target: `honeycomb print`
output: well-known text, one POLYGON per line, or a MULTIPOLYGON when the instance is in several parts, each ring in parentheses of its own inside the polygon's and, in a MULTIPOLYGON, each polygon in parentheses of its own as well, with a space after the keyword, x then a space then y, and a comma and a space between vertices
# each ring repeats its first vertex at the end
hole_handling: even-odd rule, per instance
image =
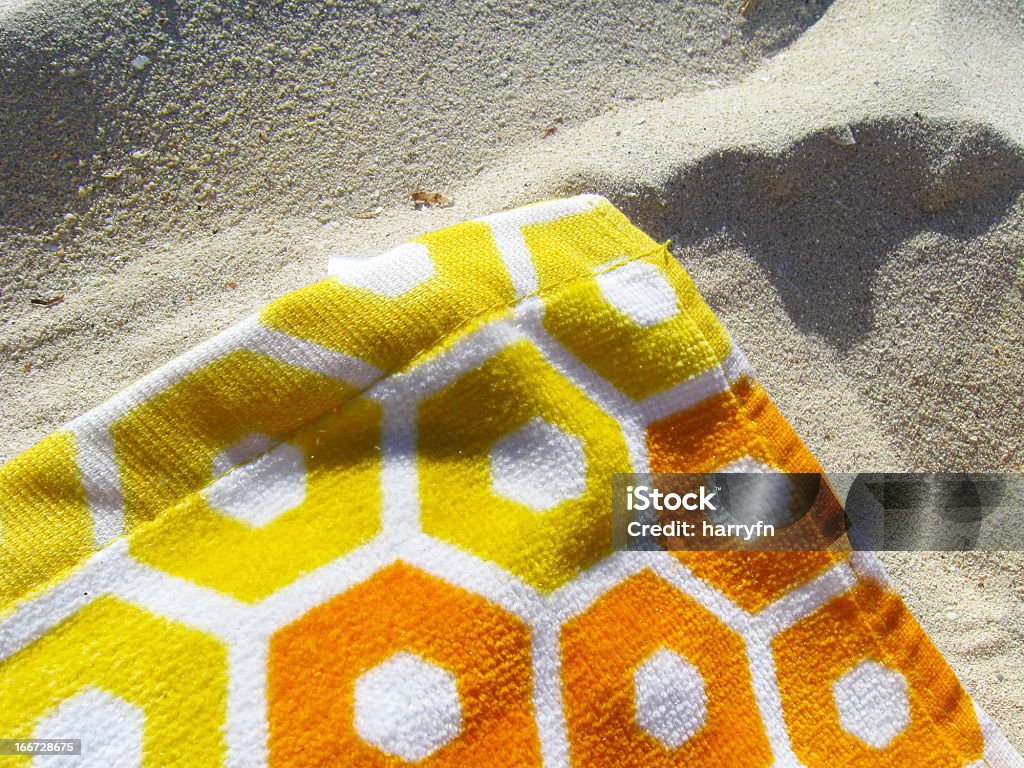
MULTIPOLYGON (((1008 767, 1022 764, 996 729, 971 702, 869 555, 837 552, 743 553, 611 552, 611 477, 616 472, 707 471, 738 464, 793 471, 820 471, 675 260, 600 197, 585 196, 517 209, 433 232, 372 259, 333 259, 331 277, 283 298, 85 415, 0 469, 0 738, 82 738, 81 766, 578 766, 1008 767)), ((29 765, 32 758, 14 755, 4 765, 29 765)))

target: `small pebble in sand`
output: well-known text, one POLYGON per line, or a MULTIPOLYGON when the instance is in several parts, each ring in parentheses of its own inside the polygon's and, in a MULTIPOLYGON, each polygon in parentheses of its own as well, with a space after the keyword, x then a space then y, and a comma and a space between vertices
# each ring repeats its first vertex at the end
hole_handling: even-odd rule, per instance
POLYGON ((440 207, 442 208, 454 206, 454 199, 442 193, 433 191, 427 191, 417 188, 410 194, 415 208, 418 210, 424 208, 440 207))
POLYGON ((149 57, 144 54, 140 54, 133 58, 130 65, 137 71, 141 71, 149 65, 151 61, 149 57))
POLYGON ((844 125, 834 127, 826 132, 826 136, 831 143, 837 146, 844 147, 848 147, 853 146, 857 143, 850 126, 844 125))

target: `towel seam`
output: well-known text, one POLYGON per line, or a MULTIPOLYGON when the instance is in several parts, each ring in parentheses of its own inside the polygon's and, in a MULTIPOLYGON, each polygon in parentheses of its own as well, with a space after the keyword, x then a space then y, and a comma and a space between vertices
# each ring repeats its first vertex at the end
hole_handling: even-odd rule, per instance
MULTIPOLYGON (((10 615, 21 606, 58 584, 86 562, 106 551, 116 543, 133 537, 157 524, 171 511, 186 503, 238 469, 256 462, 306 429, 336 414, 357 401, 368 392, 385 381, 416 365, 419 361, 440 349, 447 340, 458 337, 468 327, 506 312, 529 299, 557 293, 572 285, 582 283, 599 275, 614 271, 630 263, 650 258, 660 253, 671 259, 667 241, 654 247, 616 260, 612 263, 567 277, 478 312, 467 318, 454 328, 440 335, 406 361, 385 373, 344 401, 299 424, 286 435, 249 460, 212 479, 207 483, 168 505, 164 506, 152 517, 104 543, 102 547, 87 552, 73 564, 41 582, 0 609, 0 621, 10 615)), ((588 212, 598 211, 619 244, 627 243, 618 230, 618 222, 614 221, 607 211, 598 206, 588 212)), ((706 340, 701 332, 701 342, 707 344, 706 340)))

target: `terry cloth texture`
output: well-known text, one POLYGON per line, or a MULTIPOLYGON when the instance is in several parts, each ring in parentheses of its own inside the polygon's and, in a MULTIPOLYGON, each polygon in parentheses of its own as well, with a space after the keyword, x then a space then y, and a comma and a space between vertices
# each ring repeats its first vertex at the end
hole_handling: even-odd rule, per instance
POLYGON ((772 404, 680 266, 601 197, 585 196, 521 209, 433 232, 372 259, 335 259, 332 277, 285 297, 47 438, 0 471, 0 738, 82 738, 80 765, 213 766, 510 766, 1009 766, 1021 764, 1009 745, 978 711, 890 586, 874 557, 839 553, 611 553, 611 474, 620 471, 710 471, 730 464, 818 472, 819 466, 772 404))

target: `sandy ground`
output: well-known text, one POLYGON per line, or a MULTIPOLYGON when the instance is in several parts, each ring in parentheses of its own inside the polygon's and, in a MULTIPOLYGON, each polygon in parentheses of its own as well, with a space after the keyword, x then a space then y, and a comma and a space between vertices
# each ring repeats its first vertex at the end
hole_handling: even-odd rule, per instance
MULTIPOLYGON (((370 254, 427 229, 537 199, 582 192, 605 194, 655 237, 666 240, 760 372, 767 389, 829 471, 929 469, 1024 470, 1024 10, 1014 1, 838 0, 832 3, 761 0, 746 17, 724 2, 639 3, 633 10, 610 0, 556 3, 277 3, 138 1, 0 0, 0 460, 9 458, 63 422, 280 294, 322 276, 328 252, 370 254), (412 211, 407 197, 416 184, 455 196, 450 210, 412 211), (60 296, 64 302, 45 308, 30 301, 60 296), (353 216, 380 207, 375 219, 353 216)), ((1024 750, 1024 559, 1021 553, 887 554, 883 558, 911 607, 976 698, 1024 750)))

